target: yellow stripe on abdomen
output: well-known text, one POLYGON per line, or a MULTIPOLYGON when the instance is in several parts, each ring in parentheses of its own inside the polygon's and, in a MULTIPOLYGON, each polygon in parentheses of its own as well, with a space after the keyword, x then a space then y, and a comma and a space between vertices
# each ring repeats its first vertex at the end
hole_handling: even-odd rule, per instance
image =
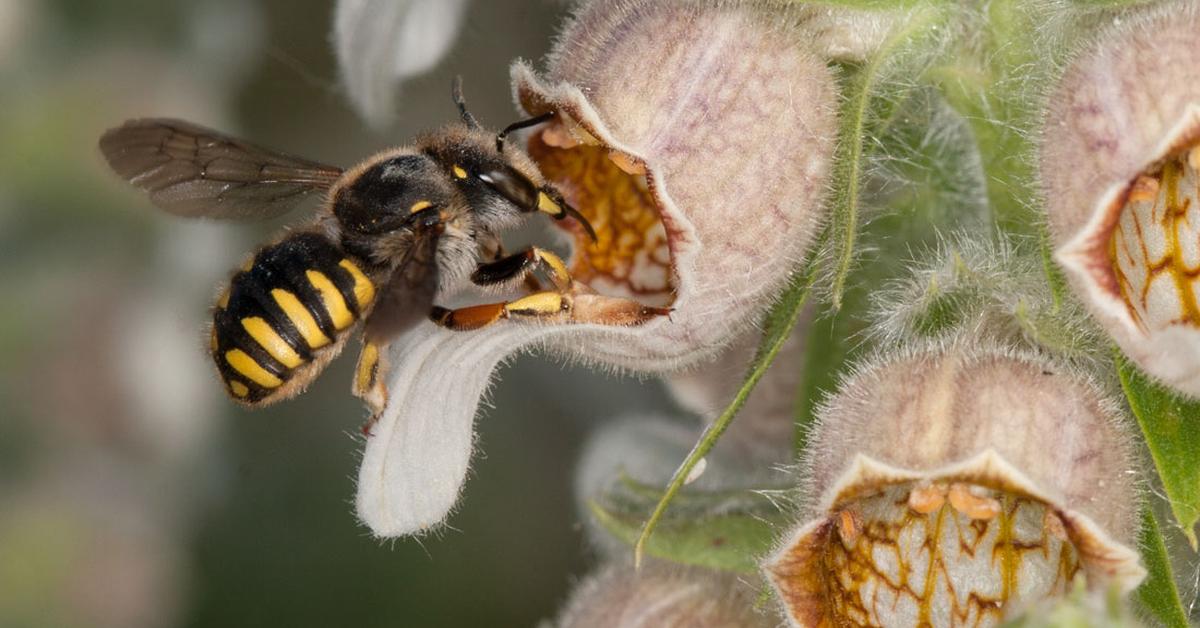
POLYGON ((241 324, 248 334, 275 359, 288 368, 294 368, 304 363, 301 357, 262 317, 249 317, 241 319, 241 324))
POLYGON ((240 399, 243 399, 249 395, 249 388, 244 383, 234 380, 229 382, 229 386, 230 390, 234 396, 240 399))
POLYGON ((233 349, 225 353, 225 360, 232 368, 255 383, 265 388, 275 388, 281 386, 283 381, 268 371, 241 349, 233 349))
POLYGON ((353 290, 359 311, 362 311, 373 299, 375 295, 375 288, 370 280, 354 263, 347 259, 344 259, 339 262, 339 266, 347 270, 354 280, 353 290))
POLYGON ((330 344, 331 340, 323 333, 315 319, 295 295, 284 289, 277 288, 270 291, 271 295, 294 325, 310 347, 314 349, 330 344))
POLYGON ((320 294, 323 303, 336 330, 341 330, 352 324, 354 320, 354 316, 348 307, 342 295, 330 279, 321 272, 314 270, 307 270, 306 275, 309 282, 320 294))

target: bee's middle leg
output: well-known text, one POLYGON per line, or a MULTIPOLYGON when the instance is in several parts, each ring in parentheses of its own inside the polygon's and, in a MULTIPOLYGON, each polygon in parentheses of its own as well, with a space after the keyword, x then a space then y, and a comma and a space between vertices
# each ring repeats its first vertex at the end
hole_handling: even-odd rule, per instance
POLYGON ((444 327, 458 331, 474 330, 511 317, 524 317, 543 318, 559 316, 571 312, 573 299, 570 294, 554 291, 541 291, 513 301, 484 304, 454 309, 434 307, 430 316, 434 322, 444 327))

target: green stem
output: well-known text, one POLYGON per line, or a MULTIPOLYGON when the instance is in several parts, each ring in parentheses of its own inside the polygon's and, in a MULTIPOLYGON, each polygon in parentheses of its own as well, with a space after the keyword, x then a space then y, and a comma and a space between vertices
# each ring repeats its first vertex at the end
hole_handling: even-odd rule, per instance
POLYGON ((719 417, 710 424, 674 474, 651 515, 644 525, 634 547, 635 567, 640 566, 647 543, 671 502, 682 488, 695 467, 713 448, 770 366, 795 327, 816 277, 818 264, 810 264, 809 273, 797 276, 767 318, 767 328, 753 364, 745 380, 733 399, 719 417))
POLYGON ((836 194, 833 205, 834 268, 831 300, 834 311, 841 308, 847 279, 853 260, 856 240, 858 235, 867 122, 872 98, 886 67, 894 62, 901 47, 912 42, 914 36, 928 32, 940 15, 939 11, 930 10, 908 16, 903 26, 892 32, 862 67, 852 68, 841 112, 841 120, 833 183, 836 194))

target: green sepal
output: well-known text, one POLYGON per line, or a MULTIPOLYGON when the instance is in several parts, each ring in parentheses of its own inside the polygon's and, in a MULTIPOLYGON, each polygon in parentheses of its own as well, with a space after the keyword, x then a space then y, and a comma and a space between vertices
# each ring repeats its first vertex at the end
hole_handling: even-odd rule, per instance
MULTIPOLYGON (((646 540, 643 550, 646 555, 683 564, 699 566, 744 574, 756 573, 760 562, 790 521, 773 501, 759 491, 745 489, 722 491, 688 491, 680 493, 658 522, 653 535, 646 540)), ((589 502, 588 506, 595 520, 610 534, 631 546, 637 543, 647 518, 662 496, 661 491, 624 477, 608 492, 589 502)))

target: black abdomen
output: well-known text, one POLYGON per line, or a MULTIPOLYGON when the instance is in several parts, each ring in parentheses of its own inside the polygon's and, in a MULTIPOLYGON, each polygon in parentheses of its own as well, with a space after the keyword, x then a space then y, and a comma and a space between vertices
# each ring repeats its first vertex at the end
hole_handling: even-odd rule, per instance
POLYGON ((340 347, 341 338, 362 316, 374 297, 374 285, 364 273, 359 262, 350 258, 329 239, 319 233, 301 232, 262 249, 232 278, 229 288, 215 307, 211 344, 213 358, 230 394, 239 401, 254 405, 264 405, 293 395, 313 378, 324 363, 325 354, 340 347))

